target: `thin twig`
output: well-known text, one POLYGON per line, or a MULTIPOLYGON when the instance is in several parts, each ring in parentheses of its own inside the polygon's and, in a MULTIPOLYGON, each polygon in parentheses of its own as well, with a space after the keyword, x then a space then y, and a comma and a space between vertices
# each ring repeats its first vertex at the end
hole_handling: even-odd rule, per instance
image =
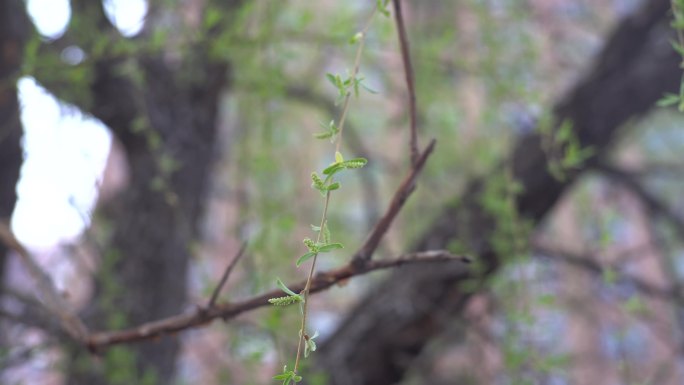
MULTIPOLYGON (((368 230, 372 228, 380 214, 377 202, 379 201, 378 183, 372 173, 366 172, 361 172, 356 174, 361 180, 360 186, 363 191, 363 198, 365 202, 365 207, 364 212, 368 230)), ((333 100, 323 94, 315 92, 311 88, 297 85, 299 86, 288 86, 285 91, 288 97, 292 99, 298 100, 308 105, 319 108, 331 115, 336 114, 337 108, 333 100)), ((359 136, 357 128, 351 125, 351 121, 345 124, 345 145, 357 156, 368 159, 369 163, 373 163, 374 156, 372 155, 359 136)))
POLYGON ((654 194, 649 191, 646 187, 635 178, 631 177, 629 173, 603 162, 599 162, 596 167, 602 174, 621 184, 633 192, 651 212, 661 216, 672 223, 678 233, 684 236, 684 219, 675 214, 673 210, 668 207, 665 203, 654 194))
MULTIPOLYGON (((305 337, 308 311, 308 299, 311 286, 312 280, 316 265, 318 254, 314 255, 303 292, 304 301, 302 307, 302 315, 300 333, 296 356, 294 367, 294 372, 296 373, 298 368, 305 337)), ((330 191, 327 191, 325 201, 323 212, 316 241, 317 244, 321 241, 321 237, 326 225, 331 193, 330 191)))
MULTIPOLYGON (((361 38, 359 39, 355 57, 354 66, 350 78, 356 80, 359 72, 362 52, 365 42, 368 29, 369 29, 373 19, 377 12, 377 7, 374 7, 372 12, 361 32, 361 38)), ((338 127, 339 131, 336 145, 336 152, 340 151, 341 140, 350 103, 352 91, 348 91, 345 95, 340 119, 339 120, 338 127)))
MULTIPOLYGON (((578 254, 549 245, 544 242, 538 241, 533 244, 536 255, 542 258, 562 262, 580 268, 598 275, 602 275, 607 270, 620 270, 619 266, 612 264, 600 264, 595 256, 578 254)), ((653 297, 679 301, 682 296, 677 287, 673 286, 667 287, 658 285, 642 278, 626 273, 621 273, 618 277, 619 282, 626 282, 632 284, 642 293, 653 297)))
POLYGON ((78 341, 86 341, 88 334, 87 328, 76 314, 72 311, 70 306, 59 293, 49 275, 44 272, 29 252, 16 238, 7 224, 0 221, 0 239, 8 248, 16 251, 25 267, 35 282, 41 303, 49 313, 53 314, 58 318, 63 329, 73 338, 78 341))
POLYGON ((213 293, 207 306, 207 308, 213 308, 218 298, 218 296, 233 269, 244 253, 248 242, 243 242, 238 252, 230 262, 227 266, 220 280, 213 293))
MULTIPOLYGON (((244 300, 232 303, 218 304, 214 307, 203 312, 199 311, 177 315, 124 330, 92 333, 87 344, 92 349, 102 348, 113 345, 152 339, 172 334, 188 329, 204 325, 217 318, 228 320, 248 311, 263 307, 272 306, 267 300, 283 295, 279 288, 244 300)), ((453 262, 462 263, 465 269, 471 261, 470 257, 454 255, 444 250, 432 250, 420 252, 405 254, 393 259, 370 261, 361 266, 350 263, 342 267, 330 271, 317 273, 310 282, 309 293, 311 294, 325 290, 336 284, 343 283, 354 277, 378 270, 394 268, 407 264, 428 263, 440 263, 453 262)), ((286 285, 295 292, 301 292, 306 287, 307 281, 286 285)))
POLYGON ((380 242, 408 198, 415 189, 415 184, 417 177, 423 169, 427 159, 434 149, 436 142, 433 138, 430 143, 419 157, 417 161, 407 176, 396 191, 386 211, 374 227, 366 240, 359 250, 354 254, 353 259, 354 263, 362 264, 370 260, 371 256, 377 248, 380 242))
POLYGON ((400 48, 408 92, 409 102, 410 128, 410 135, 409 146, 411 159, 411 163, 414 167, 419 160, 419 156, 417 132, 417 115, 416 98, 413 69, 410 57, 409 46, 400 0, 393 0, 395 20, 396 20, 400 48))

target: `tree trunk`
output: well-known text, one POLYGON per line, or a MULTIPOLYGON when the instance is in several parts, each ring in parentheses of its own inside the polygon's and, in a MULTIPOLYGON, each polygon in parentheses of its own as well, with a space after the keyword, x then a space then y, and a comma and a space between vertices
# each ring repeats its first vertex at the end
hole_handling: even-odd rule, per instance
MULTIPOLYGON (((487 279, 497 272, 507 256, 501 254, 496 242, 496 236, 502 225, 482 201, 494 180, 481 179, 472 181, 457 206, 448 206, 416 246, 417 250, 445 248, 451 240, 457 239, 476 254, 477 268, 466 270, 461 267, 406 267, 399 270, 375 289, 353 310, 334 335, 325 342, 315 356, 333 384, 395 384, 401 380, 412 362, 431 339, 437 337, 447 325, 455 323, 471 296, 486 285, 487 279)), ((667 41, 671 37, 667 17, 669 0, 654 0, 646 3, 638 12, 622 21, 610 37, 592 69, 554 109, 556 122, 570 120, 582 146, 591 146, 600 157, 607 149, 616 132, 625 121, 643 114, 666 92, 677 92, 681 73, 678 66, 680 59, 667 41)), ((548 159, 541 147, 541 138, 537 133, 519 138, 511 157, 512 177, 524 187, 514 203, 521 217, 536 224, 541 220, 581 171, 573 173, 563 182, 553 178, 547 170, 548 159)), ((595 158, 586 163, 583 170, 590 168, 595 158)))
MULTIPOLYGON (((143 100, 145 108, 139 110, 139 116, 123 125, 117 125, 125 115, 115 114, 108 118, 105 112, 98 115, 108 126, 113 127, 126 152, 129 169, 129 183, 126 190, 101 210, 114 227, 109 246, 105 254, 97 292, 88 316, 92 326, 101 329, 119 328, 126 325, 133 325, 179 313, 186 302, 187 272, 191 246, 199 235, 198 224, 206 194, 213 162, 217 130, 217 110, 221 92, 226 84, 227 69, 225 65, 206 62, 191 70, 198 77, 182 78, 183 68, 172 70, 158 57, 140 60, 146 83, 133 92, 133 100, 143 100), (133 126, 141 118, 147 122, 139 134, 135 134, 133 126)), ((153 373, 154 383, 170 383, 180 342, 173 337, 158 341, 140 343, 133 347, 138 371, 131 379, 138 380, 153 373)), ((104 110, 112 107, 121 91, 119 81, 104 69, 93 85, 94 94, 106 99, 96 103, 104 110)), ((88 385, 110 383, 100 371, 74 370, 68 383, 88 385)), ((104 372, 118 369, 114 359, 105 364, 104 372)))
MULTIPOLYGON (((100 120, 109 127, 124 149, 128 163, 128 185, 123 192, 98 210, 98 222, 102 228, 110 229, 92 303, 84 314, 88 326, 95 330, 109 330, 142 323, 179 313, 186 303, 187 273, 191 246, 199 236, 198 225, 207 191, 214 158, 220 97, 226 89, 229 70, 226 63, 211 56, 211 37, 198 41, 190 48, 149 49, 145 48, 133 52, 117 50, 119 43, 143 47, 152 34, 147 31, 126 43, 106 17, 100 1, 72 0, 72 22, 63 37, 53 42, 45 42, 39 52, 42 59, 63 68, 36 67, 36 79, 62 100, 72 103, 100 120), (83 63, 71 67, 58 59, 62 48, 75 43, 89 55, 83 63), (77 79, 86 78, 85 84, 64 82, 70 71, 83 71, 77 79)), ((69 384, 95 385, 100 384, 171 384, 180 343, 176 338, 165 338, 130 346, 113 348, 103 353, 104 359, 98 360, 80 345, 69 349, 66 372, 69 384)), ((225 9, 228 16, 237 2, 231 1, 215 5, 225 9)))
MULTIPOLYGON (((27 20, 22 19, 24 3, 19 0, 8 0, 0 2, 0 220, 10 220, 17 199, 16 188, 23 159, 23 152, 21 145, 22 130, 16 83, 20 72, 25 43, 30 31, 26 26, 27 20)), ((0 244, 0 282, 3 276, 7 249, 4 244, 0 244)))

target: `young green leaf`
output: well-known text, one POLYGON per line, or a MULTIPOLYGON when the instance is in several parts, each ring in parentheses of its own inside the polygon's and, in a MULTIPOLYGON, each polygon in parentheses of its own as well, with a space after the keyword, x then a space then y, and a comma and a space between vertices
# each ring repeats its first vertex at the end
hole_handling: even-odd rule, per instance
POLYGON ((317 255, 317 253, 313 252, 307 252, 307 253, 298 258, 296 262, 296 266, 298 267, 303 263, 317 255))
POLYGON ((292 370, 287 371, 287 366, 285 366, 282 373, 277 375, 273 377, 274 380, 283 381, 281 385, 288 385, 292 383, 292 382, 296 383, 301 381, 302 377, 298 375, 292 370))
POLYGON ((312 187, 322 192, 327 189, 326 188, 324 184, 324 183, 317 174, 316 172, 312 172, 311 176, 312 180, 312 187))
POLYGON ((361 82, 360 85, 367 91, 372 94, 378 94, 379 92, 373 89, 368 86, 363 82, 361 82))
POLYGON ((391 16, 390 15, 389 11, 386 9, 387 3, 388 5, 388 0, 377 0, 376 4, 377 6, 378 11, 382 14, 387 17, 391 16))
POLYGON ((339 151, 336 151, 335 154, 335 159, 336 163, 341 163, 345 160, 344 159, 342 155, 339 151))
POLYGON ((323 170, 323 174, 326 175, 333 175, 339 171, 340 171, 345 168, 339 163, 334 163, 330 165, 330 166, 323 170))
POLYGON ((331 233, 327 224, 327 222, 326 222, 323 227, 323 239, 325 244, 326 244, 330 243, 331 237, 331 233))
POLYGON ((319 139, 325 139, 332 138, 334 134, 331 132, 323 132, 321 133, 317 133, 313 134, 314 138, 319 139))
POLYGON ((330 73, 326 73, 326 77, 330 82, 331 84, 337 88, 337 85, 336 76, 330 73))
POLYGON ((680 99, 679 95, 674 94, 670 93, 666 93, 661 99, 656 102, 657 106, 662 107, 668 107, 676 104, 679 103, 680 99))
POLYGON ((312 337, 305 336, 306 343, 304 353, 305 358, 308 358, 309 354, 316 351, 317 347, 315 340, 315 339, 318 335, 318 331, 315 331, 312 337))
POLYGON ((358 32, 350 39, 349 43, 353 45, 360 41, 363 37, 363 33, 362 32, 358 32))
POLYGON ((340 243, 327 243, 329 244, 324 244, 320 246, 319 247, 319 253, 330 252, 330 251, 343 248, 343 245, 340 243))
POLYGON ((367 164, 367 159, 363 158, 357 158, 349 160, 348 160, 341 163, 342 166, 347 169, 352 169, 361 168, 367 164))
POLYGON ((339 189, 341 186, 340 182, 335 182, 326 187, 327 192, 328 191, 331 191, 339 189))
POLYGON ((291 290, 278 278, 277 279, 277 286, 283 291, 291 296, 300 296, 291 290))

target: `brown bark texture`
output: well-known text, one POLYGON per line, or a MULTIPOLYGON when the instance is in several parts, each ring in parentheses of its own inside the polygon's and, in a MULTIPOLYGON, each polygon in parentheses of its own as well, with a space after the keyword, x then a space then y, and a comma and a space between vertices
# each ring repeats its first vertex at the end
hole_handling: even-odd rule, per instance
MULTIPOLYGON (((460 316, 469 299, 486 285, 506 261, 507 255, 499 255, 493 241, 501 224, 482 201, 489 179, 482 178, 473 181, 461 196, 453 200, 459 203, 446 207, 415 246, 416 250, 443 249, 453 240, 457 240, 473 252, 479 269, 465 269, 456 263, 452 269, 443 266, 407 266, 397 270, 385 281, 372 290, 349 314, 336 331, 321 347, 314 357, 333 385, 395 384, 402 379, 411 363, 431 340, 440 336, 447 326, 464 321, 460 316)), ((542 137, 536 132, 519 138, 505 167, 511 167, 513 179, 522 185, 522 192, 516 196, 515 205, 522 220, 538 224, 577 177, 605 154, 620 127, 629 120, 644 114, 667 92, 677 92, 682 71, 677 67, 680 59, 670 46, 671 31, 668 25, 669 0, 653 0, 645 3, 638 11, 621 21, 610 35, 592 67, 554 108, 556 126, 566 120, 570 121, 583 147, 592 147, 597 154, 562 182, 547 172, 548 155, 542 148, 542 137)), ((449 143, 439 143, 440 148, 448 148, 449 143)))
MULTIPOLYGON (((36 66, 34 75, 39 82, 63 101, 70 102, 107 125, 124 149, 128 165, 128 184, 124 191, 100 208, 98 216, 110 231, 102 258, 101 272, 92 303, 83 314, 90 329, 101 330, 137 324, 179 313, 186 302, 187 270, 191 246, 199 237, 198 227, 214 158, 220 97, 228 85, 229 68, 226 62, 210 57, 210 37, 189 47, 176 58, 165 46, 135 51, 121 50, 124 38, 108 20, 99 1, 75 0, 71 2, 72 18, 66 33, 59 39, 42 43, 39 52, 43 60, 50 60, 51 66, 36 66), (58 60, 61 49, 71 45, 78 45, 89 57, 82 63, 72 66, 58 60), (86 84, 68 82, 66 74, 75 70, 85 71, 86 84)), ((67 366, 67 384, 110 384, 113 378, 126 378, 127 382, 148 378, 148 383, 170 383, 174 375, 180 342, 176 337, 146 342, 127 347, 134 367, 119 367, 108 351, 99 359, 79 345, 70 350, 67 366)), ((152 30, 145 30, 129 42, 143 46, 151 39, 152 30)), ((237 2, 223 2, 220 7, 235 7, 237 2)))
MULTIPOLYGON (((16 187, 23 158, 23 152, 21 146, 22 131, 16 83, 19 75, 25 43, 29 35, 30 31, 27 27, 25 16, 22 11, 23 2, 19 0, 7 0, 0 2, 0 220, 10 220, 17 198, 16 187)), ((4 245, 0 243, 0 282, 2 279, 7 249, 4 245)))

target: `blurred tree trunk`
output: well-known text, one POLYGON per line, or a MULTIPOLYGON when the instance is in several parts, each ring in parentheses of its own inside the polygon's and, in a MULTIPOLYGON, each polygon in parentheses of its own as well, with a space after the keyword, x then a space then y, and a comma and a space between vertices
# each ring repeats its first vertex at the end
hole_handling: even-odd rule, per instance
MULTIPOLYGON (((179 313, 186 302, 187 270, 192 245, 199 237, 199 224, 214 158, 220 98, 228 85, 229 65, 210 55, 212 41, 210 35, 182 48, 166 42, 158 46, 150 43, 154 36, 153 27, 132 39, 124 38, 106 18, 101 1, 71 0, 72 18, 66 33, 59 39, 42 43, 38 53, 39 60, 34 66, 36 79, 60 99, 73 104, 107 124, 124 149, 128 164, 128 184, 124 191, 97 211, 101 229, 110 229, 93 300, 85 315, 89 327, 96 330, 118 328, 142 323, 179 313), (77 65, 65 63, 60 56, 64 48, 76 45, 86 53, 86 59, 77 65)), ((66 370, 69 384, 95 385, 100 384, 167 384, 172 382, 180 344, 177 338, 164 339, 106 350, 103 360, 94 359, 81 345, 70 349, 66 370)), ((230 1, 217 4, 228 15, 238 2, 230 1)), ((164 15, 163 4, 151 3, 153 11, 164 15)), ((25 18, 25 8, 7 14, 10 19, 19 15, 25 18)))
MULTIPOLYGON (((331 379, 331 384, 394 384, 401 380, 412 362, 432 339, 439 336, 446 326, 464 321, 459 317, 472 294, 483 287, 506 260, 495 243, 497 235, 505 226, 483 202, 495 182, 496 175, 486 179, 474 180, 458 200, 459 204, 447 206, 415 248, 421 250, 445 248, 453 240, 457 240, 475 253, 478 262, 475 268, 466 270, 461 267, 405 267, 394 272, 390 278, 369 293, 341 324, 336 333, 325 342, 315 357, 331 379)), ((645 3, 641 10, 621 22, 614 31, 590 71, 554 109, 556 123, 569 119, 583 147, 590 146, 601 156, 607 149, 620 126, 628 120, 643 114, 666 92, 677 92, 681 74, 678 64, 680 59, 667 42, 671 35, 667 17, 670 2, 666 0, 653 0, 645 3)), ((522 220, 539 223, 582 170, 571 174, 565 183, 553 178, 547 171, 548 159, 541 147, 541 137, 535 133, 519 138, 510 159, 512 177, 524 187, 514 203, 522 220)), ((583 167, 588 170, 596 158, 583 167)), ((439 143, 444 148, 449 143, 439 143)))
MULTIPOLYGON (((30 31, 26 26, 26 21, 15 17, 24 14, 20 11, 24 5, 21 0, 0 1, 0 220, 10 220, 17 200, 16 188, 23 159, 23 151, 21 145, 22 129, 16 83, 20 72, 21 61, 25 44, 30 31)), ((4 287, 4 272, 8 250, 4 244, 0 243, 0 288, 4 287)), ((0 348, 4 351, 6 343, 4 330, 0 326, 0 348)), ((0 371, 4 368, 0 364, 0 371)))
MULTIPOLYGON (((25 43, 30 33, 25 16, 21 10, 24 5, 21 0, 5 0, 0 3, 0 220, 10 220, 17 199, 16 188, 23 159, 23 151, 21 147, 22 130, 16 83, 19 75, 25 43)), ((0 281, 2 281, 7 250, 4 245, 0 243, 0 281)))

